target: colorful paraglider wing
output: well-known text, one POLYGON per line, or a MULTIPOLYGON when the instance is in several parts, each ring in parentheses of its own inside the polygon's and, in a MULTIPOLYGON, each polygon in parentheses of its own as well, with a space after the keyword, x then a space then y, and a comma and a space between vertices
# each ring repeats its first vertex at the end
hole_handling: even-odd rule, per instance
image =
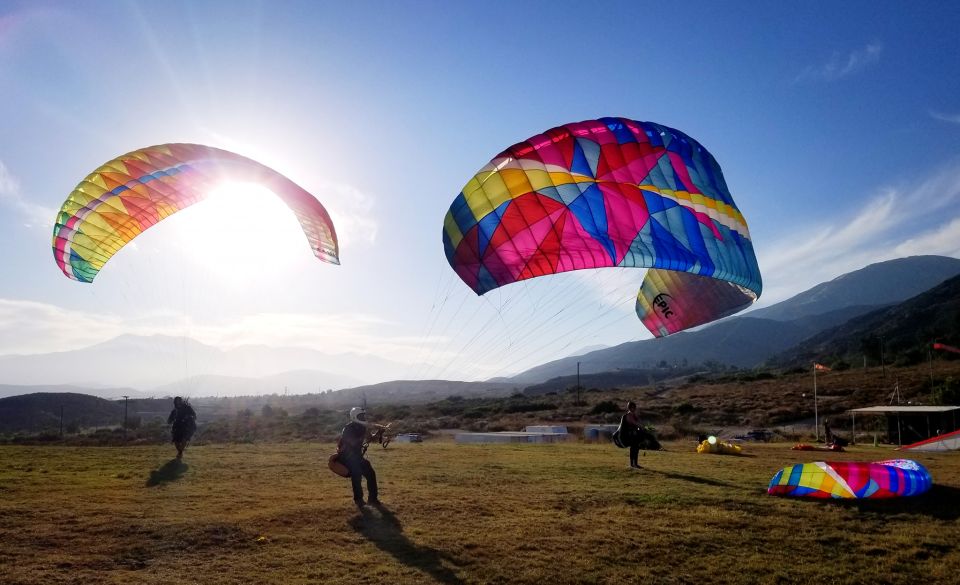
POLYGON ((282 175, 252 160, 224 150, 193 144, 165 144, 133 151, 104 164, 80 182, 63 204, 57 216, 53 233, 53 251, 57 264, 68 277, 83 282, 91 282, 106 262, 128 242, 159 221, 201 200, 219 183, 227 179, 256 182, 273 191, 296 215, 315 255, 323 261, 338 264, 338 245, 334 227, 327 212, 316 198, 282 175))
POLYGON ((753 302, 762 291, 761 279, 746 223, 729 194, 719 166, 707 150, 682 132, 657 124, 618 118, 605 118, 560 126, 509 148, 480 170, 464 187, 451 206, 444 222, 444 243, 448 261, 463 281, 479 294, 520 280, 572 270, 615 266, 651 268, 637 298, 637 313, 655 336, 662 336, 734 313, 753 302))
POLYGON ((650 269, 637 296, 636 312, 646 327, 657 336, 663 336, 710 322, 735 313, 749 306, 757 298, 752 292, 734 283, 703 276, 660 269, 650 269))
POLYGON ((925 467, 913 460, 893 460, 878 462, 814 462, 790 466, 778 471, 771 481, 768 490, 768 494, 800 497, 823 498, 887 498, 919 495, 929 490, 932 485, 932 478, 925 467))

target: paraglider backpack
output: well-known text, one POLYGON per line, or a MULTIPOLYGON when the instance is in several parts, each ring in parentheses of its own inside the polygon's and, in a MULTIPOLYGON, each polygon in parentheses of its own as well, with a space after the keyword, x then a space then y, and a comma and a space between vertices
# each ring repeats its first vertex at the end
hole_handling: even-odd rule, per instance
MULTIPOLYGON (((375 442, 379 443, 385 450, 394 436, 385 434, 390 425, 389 424, 379 428, 370 439, 364 442, 362 448, 362 455, 365 455, 370 443, 375 442)), ((333 453, 328 459, 328 466, 331 471, 340 476, 348 479, 351 475, 349 469, 339 459, 339 451, 333 453)))
POLYGON ((350 471, 343 463, 339 461, 339 453, 334 452, 328 459, 328 468, 334 473, 345 478, 350 478, 350 471))
POLYGON ((624 434, 624 418, 622 417, 618 427, 611 437, 614 444, 619 448, 627 448, 629 445, 629 436, 630 438, 629 430, 624 434))

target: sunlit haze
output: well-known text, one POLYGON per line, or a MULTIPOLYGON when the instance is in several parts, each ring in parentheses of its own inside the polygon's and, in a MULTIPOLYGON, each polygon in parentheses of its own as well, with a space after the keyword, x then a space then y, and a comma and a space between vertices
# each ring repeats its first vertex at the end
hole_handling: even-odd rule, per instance
POLYGON ((211 191, 207 199, 175 215, 163 227, 168 231, 167 238, 176 238, 186 258, 198 265, 200 269, 212 278, 220 279, 233 286, 241 287, 253 279, 296 279, 293 269, 299 259, 312 258, 312 254, 295 217, 287 206, 265 187, 251 183, 226 182, 211 191))

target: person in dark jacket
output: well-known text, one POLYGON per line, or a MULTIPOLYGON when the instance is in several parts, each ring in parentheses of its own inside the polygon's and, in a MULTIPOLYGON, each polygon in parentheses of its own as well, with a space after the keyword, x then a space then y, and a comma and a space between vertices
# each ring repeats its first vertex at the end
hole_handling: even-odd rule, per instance
POLYGON ((371 430, 380 426, 367 422, 366 411, 360 407, 353 407, 350 412, 351 421, 343 429, 338 444, 338 460, 349 469, 354 501, 358 507, 364 506, 363 493, 361 479, 366 478, 370 505, 379 506, 377 481, 376 474, 370 462, 365 458, 366 444, 371 440, 371 430))
POLYGON ((177 450, 177 459, 182 459, 183 452, 188 442, 196 430, 196 413, 189 403, 178 396, 174 400, 174 408, 168 417, 167 424, 172 425, 171 430, 172 440, 177 450))
POLYGON ((838 436, 833 433, 828 419, 825 418, 823 422, 825 444, 829 447, 833 449, 842 451, 844 447, 848 445, 848 441, 838 436))
POLYGON ((629 446, 630 466, 632 468, 640 469, 637 460, 640 449, 641 433, 641 424, 639 418, 636 413, 636 402, 630 401, 627 406, 627 411, 622 417, 620 423, 620 436, 623 443, 629 446))

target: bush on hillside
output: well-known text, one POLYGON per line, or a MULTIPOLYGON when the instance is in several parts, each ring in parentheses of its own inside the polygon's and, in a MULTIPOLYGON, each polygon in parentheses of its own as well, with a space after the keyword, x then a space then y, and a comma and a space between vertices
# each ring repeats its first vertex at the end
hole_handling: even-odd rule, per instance
POLYGON ((956 405, 960 404, 960 385, 951 376, 944 380, 942 384, 934 388, 931 396, 933 404, 944 406, 956 405))
POLYGON ((534 402, 532 403, 523 402, 519 403, 510 403, 504 407, 503 412, 508 413, 514 413, 531 412, 547 410, 554 410, 559 407, 555 404, 544 402, 534 402))
POLYGON ((620 411, 620 407, 615 402, 608 400, 597 403, 587 414, 594 415, 609 413, 615 413, 620 411))
POLYGON ((893 365, 897 367, 905 367, 919 364, 926 361, 927 351, 925 346, 916 347, 897 353, 893 365))
POLYGON ((681 416, 685 416, 690 415, 694 413, 702 411, 702 408, 693 405, 688 402, 684 402, 677 405, 673 408, 674 413, 681 416))

